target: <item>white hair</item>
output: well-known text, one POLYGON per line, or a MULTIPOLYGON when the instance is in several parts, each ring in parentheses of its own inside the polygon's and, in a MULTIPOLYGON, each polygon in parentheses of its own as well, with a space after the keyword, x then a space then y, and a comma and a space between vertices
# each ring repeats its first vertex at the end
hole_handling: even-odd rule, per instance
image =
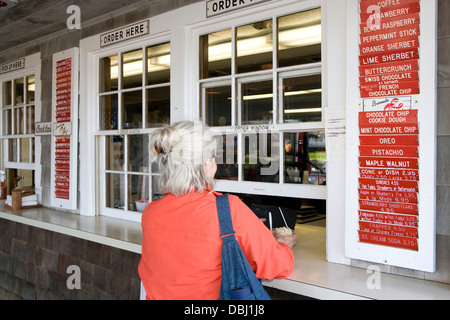
POLYGON ((202 192, 207 189, 214 187, 214 179, 207 176, 205 169, 205 164, 207 160, 215 157, 216 153, 216 142, 211 130, 200 122, 195 122, 183 121, 157 129, 151 136, 149 144, 149 152, 152 162, 157 161, 162 174, 160 179, 161 189, 162 193, 170 193, 176 195, 186 195, 193 191, 202 192))

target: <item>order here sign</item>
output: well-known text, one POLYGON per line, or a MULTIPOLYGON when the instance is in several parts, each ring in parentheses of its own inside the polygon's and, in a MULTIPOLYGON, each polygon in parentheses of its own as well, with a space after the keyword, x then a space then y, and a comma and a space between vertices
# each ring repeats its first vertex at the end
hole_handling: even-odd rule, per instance
POLYGON ((208 18, 214 16, 228 12, 246 7, 267 1, 269 0, 210 0, 212 1, 207 1, 206 6, 206 14, 208 18))

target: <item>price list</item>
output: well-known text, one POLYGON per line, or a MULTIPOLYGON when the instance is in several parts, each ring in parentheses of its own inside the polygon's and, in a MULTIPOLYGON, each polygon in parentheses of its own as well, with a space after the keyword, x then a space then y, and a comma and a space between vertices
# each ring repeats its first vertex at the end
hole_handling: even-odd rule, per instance
POLYGON ((359 68, 360 95, 364 102, 363 112, 359 112, 358 128, 359 132, 359 162, 358 201, 359 205, 358 218, 358 233, 360 242, 418 251, 419 219, 419 139, 418 110, 412 108, 412 98, 404 96, 420 94, 419 73, 420 0, 360 0, 360 23, 359 68), (366 106, 366 101, 370 102, 370 107, 366 106))
POLYGON ((360 31, 359 59, 360 67, 360 90, 361 98, 412 95, 420 94, 419 79, 419 49, 420 21, 419 17, 420 9, 420 0, 360 0, 360 16, 361 20, 360 31))
MULTIPOLYGON (((58 127, 65 126, 64 124, 71 121, 71 103, 72 73, 72 58, 68 58, 63 60, 57 61, 56 66, 56 111, 55 118, 58 127)), ((69 200, 70 196, 70 166, 71 144, 71 136, 60 133, 63 134, 55 137, 56 143, 55 156, 55 197, 58 199, 62 199, 69 200)))

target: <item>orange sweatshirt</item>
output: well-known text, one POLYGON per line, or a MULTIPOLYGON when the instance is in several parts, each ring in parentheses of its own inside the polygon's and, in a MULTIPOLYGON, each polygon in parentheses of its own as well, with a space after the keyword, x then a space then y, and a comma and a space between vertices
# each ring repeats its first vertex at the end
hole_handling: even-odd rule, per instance
MULTIPOLYGON (((206 191, 202 193, 193 192, 185 196, 166 195, 161 199, 150 203, 144 211, 142 218, 143 239, 141 260, 139 266, 139 274, 147 294, 147 299, 168 300, 214 300, 220 298, 221 271, 221 253, 222 243, 215 199, 220 193, 206 191)), ((238 197, 229 195, 232 220, 237 239, 245 255, 257 277, 261 279, 279 279, 287 277, 292 271, 294 262, 294 256, 292 251, 287 245, 278 243, 273 236, 271 232, 258 218, 238 197)))

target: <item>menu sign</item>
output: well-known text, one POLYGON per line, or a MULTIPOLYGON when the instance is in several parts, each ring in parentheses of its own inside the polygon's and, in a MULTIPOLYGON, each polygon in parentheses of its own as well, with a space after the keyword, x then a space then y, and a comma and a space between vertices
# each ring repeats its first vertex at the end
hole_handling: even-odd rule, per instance
POLYGON ((71 108, 72 94, 71 90, 72 86, 72 58, 68 58, 56 62, 56 112, 55 117, 57 130, 55 130, 56 147, 56 151, 54 155, 55 159, 55 197, 58 199, 70 200, 70 166, 71 144, 71 136, 67 134, 65 130, 61 130, 60 128, 71 127, 71 108))
POLYGON ((418 67, 419 51, 420 21, 419 17, 420 9, 420 0, 392 0, 388 1, 360 0, 360 16, 361 20, 360 31, 360 90, 361 98, 392 96, 415 95, 420 94, 418 67))
POLYGON ((420 24, 420 0, 360 0, 360 23, 359 70, 359 90, 363 103, 363 111, 359 113, 359 161, 358 202, 359 208, 358 233, 360 242, 419 251, 419 205, 418 201, 419 185, 419 131, 418 110, 413 109, 411 95, 420 94, 419 78, 420 24))

